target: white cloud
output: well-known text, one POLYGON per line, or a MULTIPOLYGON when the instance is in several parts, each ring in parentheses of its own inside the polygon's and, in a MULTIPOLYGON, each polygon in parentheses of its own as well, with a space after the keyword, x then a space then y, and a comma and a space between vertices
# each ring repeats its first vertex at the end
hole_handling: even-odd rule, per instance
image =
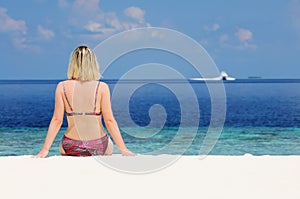
POLYGON ((124 14, 129 17, 136 20, 140 23, 143 23, 145 20, 144 21, 145 11, 138 7, 131 6, 133 7, 128 7, 128 8, 124 10, 124 14))
POLYGON ((70 12, 68 22, 69 27, 74 31, 74 30, 80 34, 67 34, 68 37, 72 37, 73 39, 77 37, 81 40, 87 40, 91 42, 96 41, 107 38, 114 34, 122 31, 140 27, 147 27, 152 26, 144 20, 145 11, 137 7, 129 7, 124 10, 124 15, 128 17, 127 19, 120 18, 115 12, 104 12, 100 9, 99 4, 99 0, 76 0, 74 3, 66 5, 65 0, 60 0, 62 5, 61 8, 66 10, 70 12))
POLYGON ((76 11, 77 14, 81 15, 85 15, 89 16, 94 15, 100 12, 99 4, 99 0, 76 0, 73 5, 73 10, 76 11))
POLYGON ((226 42, 229 38, 230 37, 226 34, 222 34, 219 39, 220 43, 222 43, 222 44, 226 42))
POLYGON ((237 49, 243 50, 244 49, 255 49, 258 47, 254 44, 250 43, 253 38, 253 33, 249 30, 240 28, 235 34, 235 35, 240 43, 237 47, 237 49))
POLYGON ((101 24, 96 22, 90 21, 85 27, 85 29, 91 32, 100 32, 102 28, 102 25, 101 24))
POLYGON ((0 7, 0 32, 16 32, 24 34, 26 34, 26 31, 27 29, 25 21, 21 20, 16 20, 12 18, 8 15, 7 14, 7 9, 3 8, 0 7))
POLYGON ((205 46, 209 45, 210 42, 206 39, 202 39, 200 42, 201 45, 205 45, 205 46))
POLYGON ((164 40, 166 36, 164 32, 161 32, 156 30, 152 30, 151 35, 152 38, 157 38, 161 40, 164 40))
POLYGON ((37 53, 41 52, 41 50, 42 50, 40 46, 32 44, 31 41, 30 43, 26 37, 16 37, 14 38, 13 38, 12 42, 14 46, 20 49, 23 49, 27 51, 29 50, 29 51, 37 53))
POLYGON ((121 22, 115 13, 103 13, 103 15, 105 19, 105 23, 106 27, 113 28, 117 31, 125 29, 124 28, 122 22, 121 22))
POLYGON ((212 29, 213 31, 217 31, 220 27, 220 25, 218 24, 213 24, 212 29))
POLYGON ((244 48, 247 49, 257 49, 257 45, 248 43, 249 42, 245 42, 243 45, 244 48))
POLYGON ((23 49, 28 47, 26 44, 26 38, 22 37, 23 38, 19 38, 15 37, 17 38, 13 38, 13 42, 14 46, 19 47, 17 48, 23 49))
POLYGON ((16 48, 23 49, 28 47, 27 43, 26 45, 26 40, 25 36, 27 32, 26 22, 23 20, 16 20, 11 17, 7 14, 7 9, 5 8, 0 7, 0 32, 3 32, 9 34, 12 43, 16 48))
POLYGON ((34 43, 41 38, 45 39, 49 39, 53 37, 54 33, 51 31, 44 28, 40 26, 38 26, 37 30, 39 37, 34 37, 30 38, 30 35, 27 34, 27 29, 26 22, 23 20, 18 20, 14 19, 7 14, 7 9, 5 8, 0 7, 0 32, 3 32, 8 34, 10 39, 11 44, 18 49, 24 49, 36 52, 40 52, 41 48, 34 43))
POLYGON ((70 6, 67 0, 58 0, 58 4, 60 8, 65 8, 70 6))
POLYGON ((299 36, 300 38, 300 0, 293 0, 289 2, 288 9, 288 15, 290 18, 290 22, 292 27, 296 32, 299 36))
POLYGON ((241 28, 240 28, 233 34, 235 35, 231 35, 226 33, 221 34, 218 39, 219 39, 219 44, 222 48, 226 48, 236 50, 245 50, 250 49, 254 50, 257 49, 257 45, 253 43, 253 33, 249 30, 241 28))
MULTIPOLYGON (((102 13, 102 12, 98 14, 86 24, 85 21, 82 24, 85 31, 84 33, 79 36, 84 39, 85 38, 89 40, 99 40, 104 39, 116 33, 126 29, 125 27, 126 23, 122 23, 118 18, 115 13, 102 13)), ((82 27, 76 27, 80 29, 82 27)))
POLYGON ((240 29, 234 34, 237 36, 238 40, 242 42, 247 41, 252 39, 253 35, 251 31, 246 29, 240 29))
POLYGON ((37 28, 37 31, 41 39, 42 38, 44 40, 48 40, 52 39, 55 35, 55 34, 52 30, 46 29, 39 25, 37 28))
POLYGON ((220 29, 220 25, 216 23, 214 24, 209 26, 207 25, 204 26, 203 29, 208 32, 215 31, 219 30, 220 29))

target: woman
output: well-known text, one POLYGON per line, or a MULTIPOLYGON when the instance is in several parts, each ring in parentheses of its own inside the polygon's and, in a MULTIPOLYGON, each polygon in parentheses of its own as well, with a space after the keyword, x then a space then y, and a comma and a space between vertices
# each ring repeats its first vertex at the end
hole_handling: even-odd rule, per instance
POLYGON ((68 127, 60 145, 60 151, 62 155, 82 156, 99 155, 111 155, 113 151, 113 144, 110 138, 105 131, 103 127, 101 119, 102 115, 106 126, 122 155, 129 156, 134 155, 126 146, 120 133, 117 123, 114 118, 111 107, 109 86, 106 83, 97 81, 100 77, 99 68, 95 54, 88 46, 78 46, 71 55, 68 72, 68 80, 58 83, 56 90, 55 101, 55 106, 53 116, 49 126, 47 135, 43 146, 41 150, 35 157, 39 158, 43 158, 47 156, 50 148, 62 124, 64 115, 64 111, 66 111, 68 123, 68 127))

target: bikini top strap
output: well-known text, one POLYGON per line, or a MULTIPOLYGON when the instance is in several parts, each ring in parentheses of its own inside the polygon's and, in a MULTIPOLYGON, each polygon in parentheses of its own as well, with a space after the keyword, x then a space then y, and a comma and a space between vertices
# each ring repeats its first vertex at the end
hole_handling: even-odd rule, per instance
POLYGON ((96 111, 96 106, 97 102, 98 90, 99 88, 100 82, 99 80, 96 88, 95 98, 94 107, 94 114, 96 111))
POLYGON ((65 97, 68 105, 71 111, 73 112, 73 109, 67 97, 66 90, 64 84, 65 83, 62 83, 64 94, 65 97))

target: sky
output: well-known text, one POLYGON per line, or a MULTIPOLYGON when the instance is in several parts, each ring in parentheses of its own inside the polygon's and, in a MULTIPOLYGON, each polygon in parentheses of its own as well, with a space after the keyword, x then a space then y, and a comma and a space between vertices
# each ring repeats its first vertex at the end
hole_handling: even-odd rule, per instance
MULTIPOLYGON (((201 44, 214 61, 220 71, 224 70, 231 76, 238 78, 246 78, 256 76, 264 78, 300 78, 300 0, 230 0, 226 1, 218 0, 131 0, 28 0, 24 1, 16 0, 0 0, 0 46, 1 50, 0 79, 65 79, 69 60, 71 52, 79 45, 87 45, 93 48, 106 39, 118 33, 136 28, 153 27, 168 28, 184 34, 201 44)), ((145 64, 150 60, 144 59, 145 64)))

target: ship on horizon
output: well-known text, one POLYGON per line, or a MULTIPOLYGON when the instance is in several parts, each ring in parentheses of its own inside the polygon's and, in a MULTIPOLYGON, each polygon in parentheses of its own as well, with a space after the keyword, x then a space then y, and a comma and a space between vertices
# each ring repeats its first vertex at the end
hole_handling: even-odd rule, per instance
POLYGON ((237 79, 233 77, 231 77, 224 71, 222 71, 218 77, 206 78, 190 78, 190 80, 194 80, 205 81, 223 81, 221 80, 226 81, 233 81, 237 79))

